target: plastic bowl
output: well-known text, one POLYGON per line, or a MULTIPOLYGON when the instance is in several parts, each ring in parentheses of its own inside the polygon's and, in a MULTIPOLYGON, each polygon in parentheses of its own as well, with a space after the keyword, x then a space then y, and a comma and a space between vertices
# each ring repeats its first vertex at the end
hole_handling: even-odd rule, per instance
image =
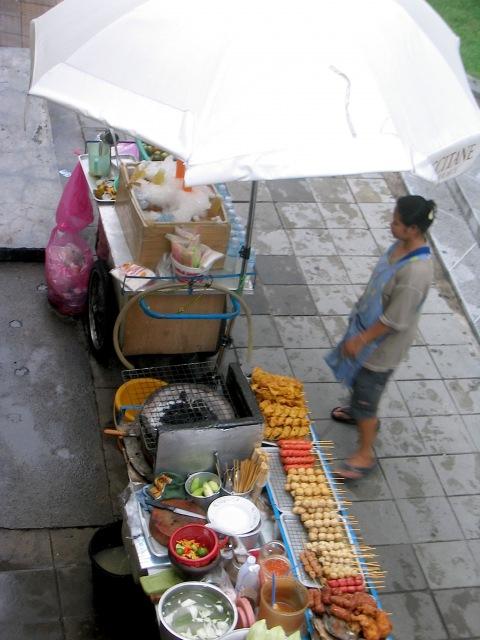
MULTIPOLYGON (((134 378, 124 383, 117 389, 114 402, 116 413, 120 414, 123 406, 134 405, 143 405, 145 401, 153 392, 166 385, 167 383, 161 380, 154 378, 134 378)), ((124 415, 124 420, 131 422, 135 419, 140 409, 126 409, 124 415)))
POLYGON ((198 472, 193 474, 188 477, 185 483, 185 490, 189 498, 194 502, 200 506, 204 507, 205 511, 211 503, 221 495, 221 488, 210 497, 195 496, 191 493, 190 488, 194 479, 198 477, 203 481, 215 480, 220 488, 220 480, 218 476, 212 473, 208 472, 198 472))
POLYGON ((180 563, 169 551, 169 558, 172 565, 177 571, 190 579, 200 579, 209 572, 213 569, 220 563, 221 559, 221 555, 219 553, 214 559, 214 560, 207 565, 201 567, 197 567, 189 566, 180 563))
POLYGON ((168 547, 169 555, 178 563, 187 567, 203 567, 211 563, 219 554, 219 542, 216 533, 203 525, 197 524, 191 524, 178 528, 170 537, 168 547), (176 553, 175 549, 176 543, 183 539, 194 539, 199 542, 208 549, 207 555, 202 558, 196 559, 192 559, 186 558, 176 553))

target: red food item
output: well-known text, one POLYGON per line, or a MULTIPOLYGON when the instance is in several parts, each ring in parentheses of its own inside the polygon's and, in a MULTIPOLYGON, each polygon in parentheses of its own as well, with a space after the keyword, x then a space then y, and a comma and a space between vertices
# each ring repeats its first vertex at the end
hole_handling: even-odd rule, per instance
POLYGON ((355 583, 358 585, 363 585, 363 577, 360 575, 356 575, 354 579, 355 579, 355 583))
POLYGON ((355 579, 352 577, 347 577, 346 580, 346 584, 350 586, 355 584, 355 579))
POLYGON ((347 585, 347 579, 345 578, 340 578, 338 581, 339 586, 341 586, 342 587, 347 585))
POLYGON ((338 580, 336 579, 331 579, 329 580, 328 581, 328 585, 331 587, 338 587, 338 580))
POLYGON ((296 464, 302 466, 309 464, 314 465, 312 464, 316 461, 313 455, 309 455, 311 456, 291 457, 287 457, 283 458, 283 461, 285 465, 296 464))
POLYGON ((278 441, 279 447, 289 447, 300 448, 311 449, 312 445, 312 442, 307 440, 287 439, 283 439, 278 441))
POLYGON ((346 587, 346 591, 349 593, 353 593, 357 590, 355 585, 349 585, 346 587))

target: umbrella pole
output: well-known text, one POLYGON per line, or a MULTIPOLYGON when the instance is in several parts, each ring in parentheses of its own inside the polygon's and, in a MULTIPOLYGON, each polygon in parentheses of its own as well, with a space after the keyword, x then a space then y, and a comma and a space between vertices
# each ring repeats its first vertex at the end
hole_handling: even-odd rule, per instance
MULTIPOLYGON (((258 181, 253 181, 251 185, 251 191, 250 196, 248 217, 246 229, 245 245, 241 249, 239 254, 242 259, 242 262, 239 279, 239 283, 236 291, 238 295, 242 295, 244 287, 245 277, 247 270, 247 266, 251 251, 251 245, 257 196, 258 185, 258 181)), ((220 368, 224 355, 225 350, 230 342, 230 338, 235 318, 233 318, 228 322, 217 357, 217 367, 220 368)), ((251 335, 249 341, 249 351, 251 348, 251 335)), ((250 360, 250 354, 247 359, 250 360)))
POLYGON ((257 181, 253 181, 251 185, 251 189, 247 224, 246 229, 245 245, 241 248, 240 253, 242 260, 239 283, 237 290, 238 293, 242 293, 244 288, 245 275, 247 271, 247 264, 250 257, 255 213, 257 197, 258 183, 257 181))

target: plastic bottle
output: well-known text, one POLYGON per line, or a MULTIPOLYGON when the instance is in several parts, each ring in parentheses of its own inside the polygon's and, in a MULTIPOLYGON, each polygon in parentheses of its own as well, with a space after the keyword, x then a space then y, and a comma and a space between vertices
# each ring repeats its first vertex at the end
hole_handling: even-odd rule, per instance
MULTIPOLYGON (((248 572, 239 589, 235 589, 240 597, 244 597, 249 599, 254 607, 258 602, 259 597, 260 581, 259 577, 260 567, 257 563, 248 567, 248 572)), ((237 584, 238 586, 238 579, 237 584)))
POLYGON ((249 574, 249 569, 255 565, 256 565, 256 560, 254 556, 249 555, 246 560, 239 569, 237 578, 236 583, 236 590, 239 594, 249 574))

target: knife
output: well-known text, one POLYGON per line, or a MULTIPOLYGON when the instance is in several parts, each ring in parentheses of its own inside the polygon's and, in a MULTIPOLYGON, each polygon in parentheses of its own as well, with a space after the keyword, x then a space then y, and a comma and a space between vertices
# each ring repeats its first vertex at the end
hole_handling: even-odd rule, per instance
POLYGON ((159 503, 153 502, 155 501, 146 500, 146 503, 150 506, 161 509, 167 510, 177 514, 178 515, 182 515, 204 520, 207 521, 207 516, 193 512, 165 504, 159 503))

